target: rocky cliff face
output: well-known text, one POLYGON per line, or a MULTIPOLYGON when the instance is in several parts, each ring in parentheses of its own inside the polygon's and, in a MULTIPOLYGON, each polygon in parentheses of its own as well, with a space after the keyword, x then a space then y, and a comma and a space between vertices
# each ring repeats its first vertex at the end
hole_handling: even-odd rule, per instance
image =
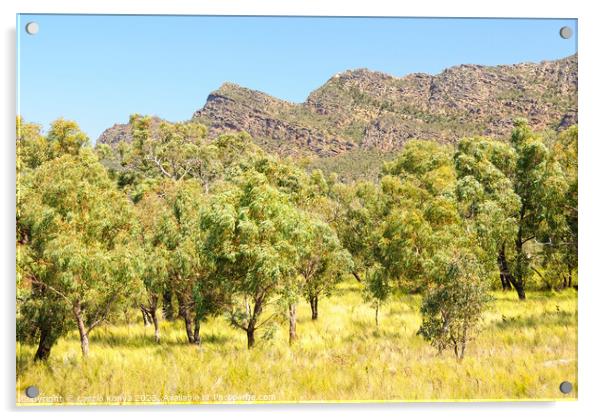
MULTIPOLYGON (((461 65, 447 69, 437 75, 411 74, 401 78, 364 69, 352 70, 335 75, 300 104, 291 103, 228 82, 209 95, 203 108, 195 112, 192 118, 208 125, 212 133, 246 130, 266 150, 287 156, 301 156, 334 157, 353 150, 371 149, 386 152, 398 150, 411 138, 432 139, 443 142, 453 142, 467 135, 508 136, 514 117, 526 117, 535 129, 559 129, 577 122, 577 55, 560 60, 497 66, 461 65)), ((110 143, 127 135, 127 126, 114 127, 104 132, 99 141, 110 143)))
POLYGON ((227 131, 246 131, 259 143, 268 150, 282 155, 315 154, 322 156, 328 156, 340 154, 355 147, 354 143, 348 139, 332 134, 315 123, 313 114, 303 105, 295 104, 278 99, 261 92, 255 91, 227 82, 216 91, 210 94, 204 107, 193 115, 192 119, 201 121, 210 127, 210 133, 215 134, 227 131))

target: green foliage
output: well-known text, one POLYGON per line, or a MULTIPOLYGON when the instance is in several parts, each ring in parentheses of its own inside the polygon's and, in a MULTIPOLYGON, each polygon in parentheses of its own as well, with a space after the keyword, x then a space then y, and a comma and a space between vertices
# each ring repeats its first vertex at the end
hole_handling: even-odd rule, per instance
POLYGON ((266 340, 277 335, 277 322, 288 317, 290 342, 296 339, 297 305, 302 297, 309 302, 313 321, 318 319, 318 299, 328 298, 349 273, 354 277, 365 301, 374 308, 377 326, 384 304, 411 292, 424 295, 419 334, 440 351, 450 348, 462 360, 467 344, 476 337, 489 298, 488 289, 498 271, 504 288, 513 286, 522 300, 527 279, 536 273, 548 287, 568 287, 577 275, 577 127, 545 136, 533 132, 524 121, 518 119, 509 143, 480 137, 463 139, 454 147, 429 141, 410 140, 395 158, 384 164, 372 181, 351 181, 295 161, 276 158, 261 150, 246 133, 228 134, 209 139, 205 127, 197 122, 169 123, 137 115, 131 116, 132 142, 89 149, 86 137, 72 121, 56 120, 45 137, 38 126, 17 120, 18 161, 17 234, 18 263, 17 282, 18 339, 26 343, 38 341, 38 358, 47 358, 54 343, 75 325, 79 329, 82 352, 87 355, 88 333, 121 310, 136 307, 154 320, 155 338, 159 342, 158 306, 176 297, 179 316, 184 320, 188 343, 200 344, 200 322, 209 323, 210 317, 225 313, 230 324, 246 332, 248 348, 255 345, 255 332, 262 328, 266 340))
POLYGON ((546 169, 546 183, 541 200, 544 205, 543 212, 543 221, 540 227, 540 239, 543 249, 542 263, 550 274, 544 280, 549 287, 570 287, 577 270, 578 244, 578 133, 577 126, 571 126, 554 138, 550 148, 551 152, 546 169))
POLYGON ((487 276, 480 263, 474 255, 468 250, 461 249, 451 253, 442 266, 442 270, 435 279, 436 285, 426 294, 421 309, 423 320, 422 324, 418 332, 440 352, 448 348, 452 348, 457 359, 463 359, 467 343, 475 337, 478 327, 490 298, 482 278, 487 276))
POLYGON ((577 261, 577 127, 572 127, 557 135, 553 135, 547 145, 542 136, 532 132, 524 120, 518 119, 509 144, 484 138, 467 138, 460 142, 454 159, 458 178, 456 193, 461 214, 477 235, 481 247, 491 255, 496 254, 503 288, 515 287, 521 300, 525 298, 524 290, 527 280, 535 272, 549 288, 561 284, 565 287, 570 283, 577 261), (537 268, 536 264, 547 268, 545 277, 537 268))
POLYGON ((18 263, 19 279, 43 290, 45 298, 63 302, 64 310, 73 312, 83 336, 107 318, 115 307, 136 289, 141 267, 136 247, 131 247, 133 234, 136 229, 136 221, 130 203, 116 188, 103 167, 89 150, 81 150, 77 156, 66 155, 44 163, 23 177, 20 187, 20 198, 18 206, 18 237, 20 242, 18 263))
POLYGON ((28 169, 34 169, 47 161, 61 156, 65 154, 77 155, 83 147, 89 146, 89 139, 79 128, 76 122, 59 119, 52 122, 49 132, 45 137, 42 133, 41 125, 24 122, 21 117, 17 117, 16 125, 17 139, 17 172, 20 173, 28 169))
POLYGON ((517 218, 521 204, 521 199, 515 192, 512 180, 517 158, 516 153, 512 147, 506 143, 485 138, 466 138, 460 141, 454 159, 458 180, 456 188, 456 195, 460 214, 471 231, 475 233, 480 247, 486 252, 489 258, 487 262, 494 266, 498 260, 504 288, 511 286, 506 283, 506 274, 502 258, 513 258, 513 248, 506 245, 513 244, 518 233, 518 222, 517 218))
POLYGON ((203 250, 211 262, 215 270, 215 275, 226 288, 246 302, 252 302, 241 309, 236 303, 230 308, 230 319, 233 325, 247 331, 249 348, 254 345, 254 331, 267 324, 267 320, 260 320, 261 315, 269 300, 286 286, 297 274, 298 255, 296 245, 303 234, 301 226, 302 216, 286 195, 270 185, 266 176, 251 169, 233 183, 213 197, 208 208, 201 214, 201 227, 208 232, 203 250))
POLYGON ((322 221, 307 219, 303 240, 300 242, 298 270, 303 279, 302 292, 312 307, 312 319, 318 319, 318 300, 320 296, 328 296, 345 275, 353 270, 353 261, 349 253, 341 244, 334 230, 327 224, 322 221))

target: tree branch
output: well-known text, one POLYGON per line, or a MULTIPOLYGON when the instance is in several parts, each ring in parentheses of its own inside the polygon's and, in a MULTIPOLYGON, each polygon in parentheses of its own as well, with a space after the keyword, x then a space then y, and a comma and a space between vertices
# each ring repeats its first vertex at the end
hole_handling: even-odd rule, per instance
POLYGON ((161 161, 154 156, 151 158, 147 158, 147 160, 148 160, 156 164, 156 165, 164 175, 170 178, 173 178, 173 176, 163 168, 161 161))
POLYGON ((65 299, 69 305, 73 305, 70 299, 64 294, 53 287, 43 282, 41 282, 36 279, 32 277, 31 279, 32 283, 45 287, 57 294, 61 297, 65 299))
POLYGON ((87 331, 88 334, 97 326, 101 323, 105 321, 107 319, 110 309, 110 308, 114 301, 117 295, 113 295, 108 301, 103 311, 99 313, 95 314, 96 316, 100 315, 100 317, 90 324, 89 325, 87 331))

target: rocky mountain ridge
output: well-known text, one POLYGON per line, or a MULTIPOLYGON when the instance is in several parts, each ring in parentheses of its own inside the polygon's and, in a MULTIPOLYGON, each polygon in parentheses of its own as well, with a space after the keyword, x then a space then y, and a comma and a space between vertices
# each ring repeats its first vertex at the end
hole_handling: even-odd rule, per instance
MULTIPOLYGON (((338 156, 351 151, 376 150, 386 153, 400 149, 410 138, 431 139, 446 143, 453 142, 464 136, 481 135, 496 137, 508 136, 514 117, 525 117, 536 130, 561 129, 577 122, 577 54, 559 60, 496 66, 462 65, 451 67, 435 75, 415 73, 400 77, 365 69, 350 70, 334 75, 322 86, 310 94, 305 102, 299 104, 289 102, 231 83, 226 83, 209 95, 204 106, 193 114, 192 119, 206 124, 213 135, 230 131, 246 131, 266 150, 285 156, 308 156, 324 158, 338 156)), ((128 125, 115 125, 101 135, 99 142, 114 143, 116 139, 127 140, 129 133, 128 125)))

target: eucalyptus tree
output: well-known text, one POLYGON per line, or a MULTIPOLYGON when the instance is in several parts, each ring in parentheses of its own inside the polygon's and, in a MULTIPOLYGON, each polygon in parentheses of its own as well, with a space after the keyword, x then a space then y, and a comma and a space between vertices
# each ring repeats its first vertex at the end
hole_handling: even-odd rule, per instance
POLYGON ((438 269, 432 272, 434 284, 426 293, 421 306, 423 321, 417 333, 435 347, 440 353, 446 349, 451 348, 458 360, 463 360, 467 344, 474 339, 478 332, 484 311, 491 300, 491 296, 487 292, 486 282, 482 279, 488 277, 489 273, 486 265, 481 262, 472 245, 464 239, 460 238, 454 246, 438 256, 438 269))
MULTIPOLYGON (((18 228, 27 247, 27 258, 18 260, 21 281, 45 291, 43 298, 52 300, 51 307, 59 304, 64 310, 69 312, 79 332, 82 354, 87 357, 89 350, 89 336, 91 331, 107 319, 119 303, 138 290, 140 286, 138 281, 141 270, 139 254, 133 236, 137 228, 133 211, 129 202, 109 178, 105 169, 90 150, 81 149, 76 156, 66 154, 42 164, 25 176, 20 188, 20 205, 18 211, 18 228)), ((67 146, 67 153, 74 152, 67 146)))
POLYGON ((299 272, 302 277, 302 292, 310 305, 312 320, 318 320, 318 304, 321 296, 329 295, 344 276, 353 270, 353 261, 350 254, 341 244, 334 230, 327 224, 321 220, 309 219, 306 229, 306 238, 299 246, 299 272))
POLYGON ((77 155, 82 147, 89 146, 89 140, 86 134, 82 132, 77 124, 73 121, 65 120, 61 118, 53 121, 47 134, 43 135, 41 125, 26 122, 21 117, 17 117, 16 125, 17 170, 19 174, 22 170, 34 169, 45 162, 66 154, 77 155))
POLYGON ((168 289, 175 294, 178 304, 179 315, 183 320, 188 341, 192 344, 200 344, 200 323, 207 317, 219 311, 221 303, 224 297, 214 283, 209 282, 211 268, 203 253, 199 251, 204 240, 204 233, 200 230, 199 217, 207 199, 200 184, 195 180, 182 180, 176 181, 167 179, 157 184, 155 188, 147 191, 137 205, 143 229, 146 257, 149 261, 144 277, 149 302, 145 307, 154 320, 159 298, 168 289))
POLYGON ((217 191, 210 204, 201 216, 202 229, 207 232, 203 252, 212 262, 215 278, 238 299, 234 299, 228 311, 231 325, 246 331, 248 349, 256 343, 255 331, 267 325, 278 315, 277 310, 265 318, 264 311, 270 303, 287 291, 298 275, 297 269, 298 259, 297 244, 303 235, 301 214, 290 201, 289 197, 270 184, 266 176, 251 169, 239 176, 236 181, 222 186, 221 190, 217 191))
MULTIPOLYGON (((138 202, 148 191, 150 195, 161 195, 160 190, 171 182, 186 185, 189 192, 191 184, 182 181, 192 180, 202 186, 204 194, 208 193, 212 183, 225 176, 224 161, 232 156, 239 159, 243 148, 251 142, 243 135, 225 135, 213 141, 207 138, 207 128, 201 124, 194 122, 171 123, 146 116, 134 114, 130 119, 132 142, 120 142, 112 152, 101 146, 97 147, 98 153, 108 157, 105 161, 110 162, 117 158, 116 170, 120 186, 129 193, 134 202, 138 202)), ((194 282, 192 277, 183 278, 181 273, 165 282, 160 282, 162 291, 163 311, 165 319, 174 320, 174 298, 180 303, 179 314, 185 321, 189 342, 199 342, 199 320, 195 320, 195 314, 193 298, 194 282)), ((192 250, 193 246, 186 242, 182 242, 182 247, 178 248, 172 242, 170 252, 180 252, 181 271, 187 271, 191 268, 190 261, 195 260, 184 249, 192 250)), ((198 211, 199 204, 193 200, 185 211, 198 211)), ((155 250, 147 248, 150 257, 155 250)), ((201 200, 199 191, 195 198, 201 200)), ((194 223, 192 218, 187 223, 194 223)), ((160 276, 158 271, 154 276, 160 276)), ((180 227, 185 225, 175 224, 180 227)), ((152 311, 147 313, 152 316, 152 311)))
POLYGON ((42 133, 42 128, 40 125, 31 123, 24 121, 21 117, 17 117, 16 122, 16 167, 18 176, 24 171, 35 168, 54 157, 48 144, 48 140, 42 133))
POLYGON ((549 157, 549 151, 541 136, 533 132, 528 125, 527 121, 523 119, 516 119, 510 142, 517 155, 515 171, 512 179, 515 193, 520 197, 520 205, 517 220, 517 233, 514 240, 514 260, 512 264, 512 274, 509 278, 516 290, 520 301, 526 298, 524 290, 531 266, 531 256, 526 249, 526 245, 537 238, 540 233, 541 223, 543 222, 546 202, 542 199, 545 194, 548 179, 547 165, 549 157))
POLYGON ((396 159, 385 164, 383 171, 385 175, 381 182, 383 192, 386 196, 390 211, 386 218, 378 253, 383 267, 388 277, 398 279, 414 290, 424 289, 426 278, 433 262, 432 256, 440 249, 444 248, 452 243, 460 228, 454 193, 456 179, 450 148, 431 141, 409 141, 396 159))
POLYGON ((378 247, 382 237, 384 226, 383 220, 388 215, 390 210, 386 197, 379 185, 368 182, 359 182, 351 185, 339 184, 335 185, 332 192, 336 206, 334 213, 336 217, 332 222, 342 245, 352 255, 352 276, 364 286, 364 298, 375 308, 375 318, 378 325, 378 310, 390 295, 391 289, 388 277, 379 275, 383 272, 379 262, 378 247))
POLYGON ((131 141, 123 141, 116 145, 112 151, 101 145, 97 147, 99 153, 106 157, 105 161, 115 170, 120 186, 129 192, 134 200, 138 199, 146 189, 153 187, 157 180, 168 179, 175 181, 185 179, 196 178, 204 187, 207 193, 211 182, 220 172, 220 168, 216 164, 217 149, 207 137, 207 130, 204 125, 194 122, 184 122, 172 123, 145 116, 134 114, 130 118, 131 141))
MULTIPOLYGON (((561 208, 569 190, 560 164, 553 159, 542 135, 532 132, 525 119, 517 119, 509 144, 480 138, 461 140, 455 159, 459 180, 457 191, 460 208, 464 217, 471 221, 479 236, 481 246, 490 251, 497 247, 497 261, 503 288, 514 287, 520 300, 524 300, 526 283, 532 271, 536 271, 534 264, 542 242, 549 244, 563 243, 558 237, 553 240, 551 236, 567 234, 571 230, 556 209, 561 208)), ((547 250, 548 256, 556 255, 557 246, 550 246, 547 250)))
POLYGON ((577 269, 578 243, 578 126, 572 126, 553 137, 549 146, 550 154, 546 169, 546 183, 540 200, 544 204, 543 221, 538 241, 543 250, 543 263, 546 269, 546 280, 550 286, 571 287, 573 282, 573 276, 577 269))
POLYGON ((140 305, 145 322, 150 319, 154 328, 155 342, 160 343, 160 335, 159 320, 157 313, 161 297, 165 296, 166 290, 170 290, 169 279, 170 255, 169 250, 162 239, 165 234, 165 221, 168 217, 168 209, 161 188, 156 188, 155 190, 147 191, 136 205, 136 215, 140 225, 140 241, 145 262, 142 278, 146 297, 140 305))
POLYGON ((34 172, 42 165, 65 154, 78 155, 82 147, 87 146, 88 142, 86 135, 81 131, 75 122, 58 119, 52 123, 48 135, 44 135, 40 125, 29 123, 18 117, 16 126, 17 194, 17 336, 20 341, 37 341, 38 346, 35 355, 35 360, 45 360, 49 357, 51 350, 57 339, 61 337, 71 325, 71 313, 63 301, 56 299, 56 294, 37 282, 31 282, 32 275, 40 262, 39 249, 33 247, 33 242, 38 238, 32 238, 31 226, 24 216, 30 208, 28 199, 34 172))
POLYGON ((514 286, 518 291, 522 289, 522 284, 517 284, 508 261, 508 256, 513 260, 515 249, 507 245, 514 243, 518 230, 518 218, 521 200, 514 190, 512 178, 517 164, 517 154, 513 147, 507 143, 486 138, 463 138, 459 143, 454 159, 458 180, 456 192, 460 214, 476 234, 480 245, 493 259, 494 255, 498 265, 502 289, 509 290, 514 286))
POLYGON ((383 191, 389 197, 388 201, 392 210, 386 219, 381 242, 378 251, 382 268, 381 275, 397 280, 399 286, 423 291, 424 296, 421 312, 424 319, 418 333, 441 351, 452 346, 457 359, 463 359, 467 342, 478 332, 478 325, 489 298, 487 291, 487 281, 494 267, 487 251, 482 248, 471 225, 466 223, 458 209, 457 190, 460 183, 457 179, 452 151, 449 147, 432 142, 414 141, 408 143, 395 160, 386 164, 383 171, 385 175, 381 182, 383 191))

